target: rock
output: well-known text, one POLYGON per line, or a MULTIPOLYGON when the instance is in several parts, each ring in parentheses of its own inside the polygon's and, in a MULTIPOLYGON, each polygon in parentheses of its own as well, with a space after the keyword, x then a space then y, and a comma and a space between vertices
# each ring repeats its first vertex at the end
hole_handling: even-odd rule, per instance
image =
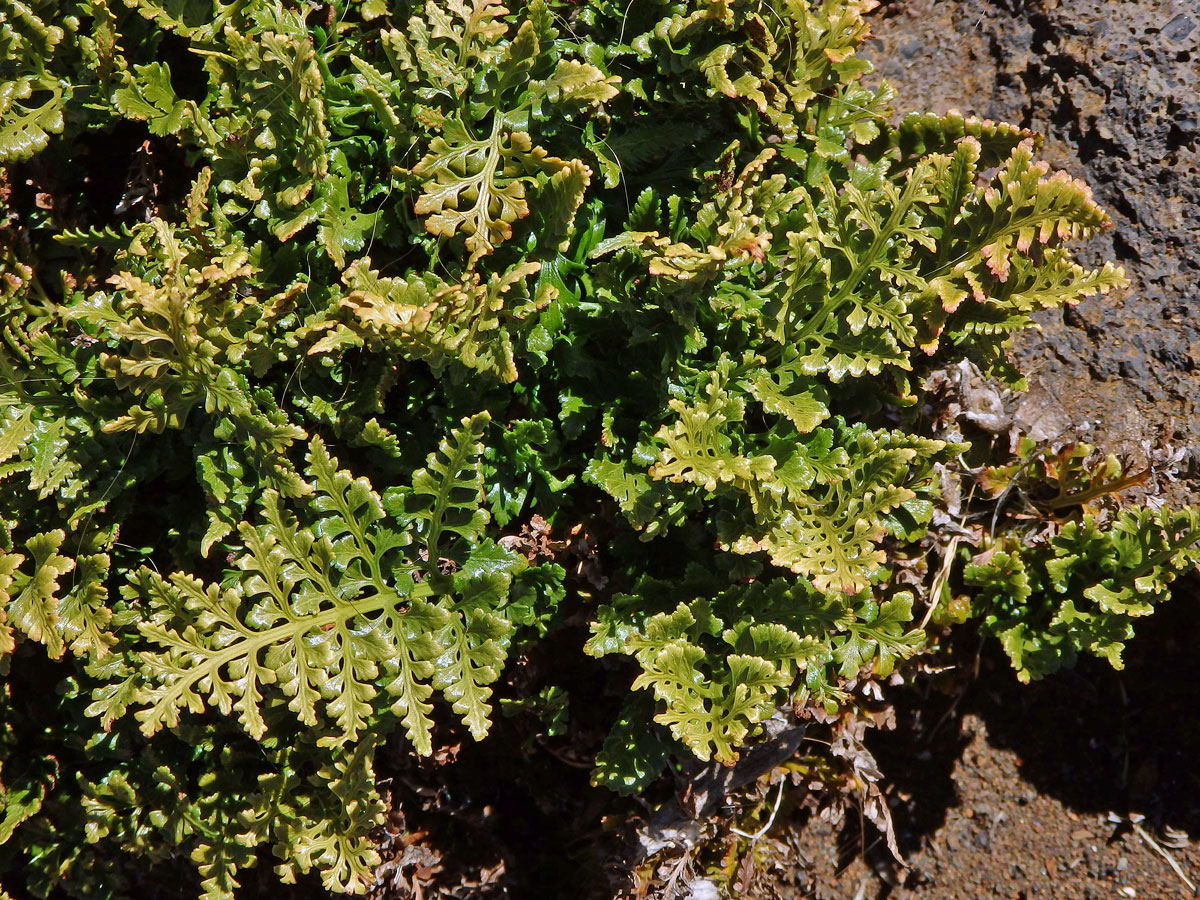
MULTIPOLYGON (((1037 317, 1043 332, 1022 334, 1016 341, 1018 364, 1043 395, 1026 403, 1023 422, 1043 438, 1086 421, 1098 424, 1092 438, 1113 452, 1134 452, 1147 439, 1200 447, 1200 282, 1196 275, 1200 243, 1200 14, 1194 0, 1095 0, 1091 2, 979 3, 974 0, 891 0, 882 9, 897 7, 907 15, 886 19, 865 53, 896 88, 898 110, 962 111, 1031 127, 1047 137, 1041 156, 1054 166, 1085 180, 1114 218, 1115 229, 1094 239, 1081 253, 1083 263, 1094 266, 1109 258, 1124 265, 1131 284, 1121 294, 1085 300, 1068 313, 1046 312, 1037 317)), ((1200 479, 1165 487, 1171 502, 1200 502, 1200 479)))

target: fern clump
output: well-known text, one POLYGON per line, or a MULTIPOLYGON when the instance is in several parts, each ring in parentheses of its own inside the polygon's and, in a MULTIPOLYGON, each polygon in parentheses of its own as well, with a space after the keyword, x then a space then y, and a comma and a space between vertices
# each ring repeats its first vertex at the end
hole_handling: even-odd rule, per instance
MULTIPOLYGON (((384 820, 375 756, 391 733, 413 754, 430 755, 449 722, 484 740, 501 697, 507 710, 567 707, 555 684, 521 699, 506 676, 515 654, 587 620, 592 634, 577 654, 624 660, 628 693, 597 756, 593 780, 623 792, 642 791, 675 758, 733 762, 782 703, 805 715, 836 716, 860 675, 884 676, 927 646, 920 617, 940 600, 924 565, 944 477, 971 447, 930 432, 919 413, 928 373, 962 358, 1016 385, 1005 344, 1033 315, 1121 285, 1120 269, 1081 267, 1069 246, 1110 224, 1084 185, 1036 160, 1038 137, 1014 127, 955 116, 891 119, 891 89, 862 82, 870 67, 855 56, 872 0, 568 2, 340 0, 319 10, 281 0, 14 0, 0 9, 0 497, 0 872, 29 872, 24 886, 38 894, 137 897, 143 873, 190 858, 203 897, 228 898, 269 847, 284 882, 314 870, 329 890, 363 892, 379 859, 371 834, 384 820), (100 205, 93 179, 132 134, 111 205, 100 205)), ((1118 660, 1121 640, 1198 553, 1195 514, 1139 511, 1104 521, 1084 514, 1032 549, 1005 532, 956 575, 1024 678, 1043 675, 1085 650, 1118 660)))
POLYGON ((983 631, 997 637, 1022 682, 1043 677, 1075 663, 1080 652, 1103 658, 1120 670, 1125 642, 1133 637, 1135 619, 1152 614, 1157 604, 1169 600, 1169 584, 1200 564, 1200 512, 1194 509, 1174 510, 1161 507, 1121 508, 1113 499, 1116 492, 1146 480, 1149 470, 1127 476, 1119 459, 1085 444, 1069 444, 1054 454, 1024 439, 1012 464, 986 467, 980 473, 980 485, 1003 500, 1018 493, 1030 511, 1022 510, 1014 498, 1011 506, 1025 519, 986 538, 964 567, 962 580, 972 592, 971 608, 983 631))

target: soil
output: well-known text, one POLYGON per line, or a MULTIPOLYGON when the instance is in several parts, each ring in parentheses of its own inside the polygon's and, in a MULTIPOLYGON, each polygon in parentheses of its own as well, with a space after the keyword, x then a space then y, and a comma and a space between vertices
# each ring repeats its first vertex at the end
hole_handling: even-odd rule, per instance
POLYGON ((1200 784, 1194 761, 1200 757, 1200 660, 1194 651, 1200 632, 1193 605, 1200 599, 1200 578, 1182 584, 1174 602, 1145 623, 1130 648, 1124 672, 1090 659, 1069 673, 1031 685, 1018 684, 1006 660, 992 644, 981 647, 980 671, 949 695, 902 704, 897 730, 867 735, 885 777, 899 845, 908 867, 898 867, 869 825, 865 840, 854 821, 837 830, 818 820, 791 823, 800 830, 798 848, 808 862, 800 890, 779 896, 828 900, 979 900, 984 898, 1078 900, 1137 898, 1161 900, 1199 896, 1151 844, 1170 856, 1192 883, 1200 882, 1200 784))

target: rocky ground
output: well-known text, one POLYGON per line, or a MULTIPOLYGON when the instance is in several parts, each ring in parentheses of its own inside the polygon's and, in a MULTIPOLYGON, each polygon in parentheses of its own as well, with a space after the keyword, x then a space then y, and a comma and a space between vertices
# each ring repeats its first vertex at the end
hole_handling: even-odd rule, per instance
POLYGON ((869 826, 865 840, 855 827, 833 829, 816 820, 790 823, 800 832, 796 844, 806 863, 796 889, 778 896, 820 900, 1035 900, 1093 900, 1131 898, 1162 900, 1200 896, 1192 885, 1200 881, 1200 779, 1193 766, 1200 753, 1200 661, 1194 651, 1200 632, 1194 611, 1200 588, 1196 580, 1184 585, 1174 606, 1164 609, 1140 631, 1122 673, 1090 659, 1068 674, 1033 685, 1018 685, 1004 657, 984 647, 979 674, 946 696, 935 695, 901 715, 898 729, 868 739, 886 776, 900 847, 908 868, 897 867, 869 826))
POLYGON ((951 109, 1029 127, 1046 137, 1041 157, 1087 182, 1113 217, 1115 227, 1080 254, 1086 264, 1112 258, 1124 266, 1131 285, 1119 293, 1089 300, 1070 310, 1042 314, 1042 332, 1025 335, 1017 342, 1022 368, 1030 374, 1031 391, 1013 405, 1017 422, 1041 440, 1082 432, 1089 441, 1138 458, 1145 442, 1170 445, 1182 452, 1180 482, 1166 491, 1177 502, 1200 494, 1200 197, 1200 6, 1193 0, 891 0, 878 9, 875 36, 863 52, 898 92, 897 109, 945 112, 951 109))

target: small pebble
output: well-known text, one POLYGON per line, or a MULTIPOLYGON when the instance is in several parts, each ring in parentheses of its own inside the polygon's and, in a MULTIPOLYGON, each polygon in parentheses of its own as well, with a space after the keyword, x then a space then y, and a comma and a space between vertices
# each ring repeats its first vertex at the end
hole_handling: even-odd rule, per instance
POLYGON ((1196 26, 1186 15, 1180 14, 1165 25, 1162 30, 1163 36, 1174 42, 1179 42, 1187 38, 1192 32, 1196 26))

